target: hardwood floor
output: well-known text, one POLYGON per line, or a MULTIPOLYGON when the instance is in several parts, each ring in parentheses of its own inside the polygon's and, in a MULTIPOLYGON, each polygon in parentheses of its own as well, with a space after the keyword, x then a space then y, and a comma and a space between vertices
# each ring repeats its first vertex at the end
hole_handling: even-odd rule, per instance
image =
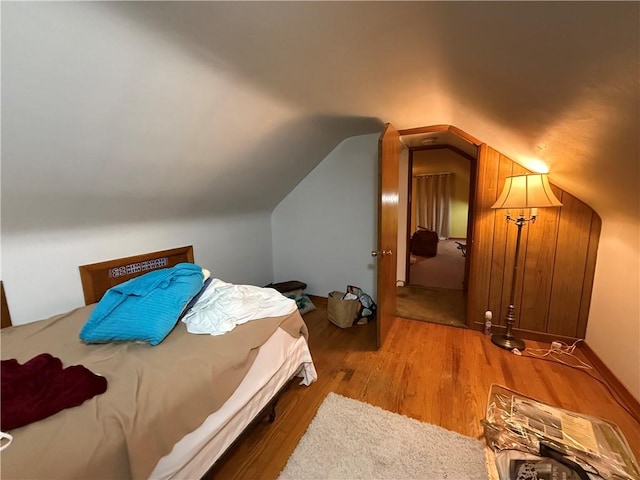
MULTIPOLYGON (((497 383, 542 401, 577 412, 602 417, 617 424, 625 435, 636 457, 640 459, 640 428, 637 422, 619 406, 604 386, 583 372, 552 362, 514 355, 491 344, 490 338, 477 331, 396 318, 383 349, 375 351, 375 324, 359 325, 346 329, 337 328, 326 319, 326 306, 314 299, 319 309, 304 316, 310 332, 310 346, 319 377, 317 382, 308 387, 302 387, 294 383, 281 397, 277 406, 277 418, 273 424, 262 423, 245 436, 206 478, 211 479, 264 479, 277 478, 327 393, 331 391, 480 439, 482 432, 480 421, 484 416, 487 395, 491 384, 497 383)), ((528 342, 530 348, 548 348, 547 344, 528 342)))

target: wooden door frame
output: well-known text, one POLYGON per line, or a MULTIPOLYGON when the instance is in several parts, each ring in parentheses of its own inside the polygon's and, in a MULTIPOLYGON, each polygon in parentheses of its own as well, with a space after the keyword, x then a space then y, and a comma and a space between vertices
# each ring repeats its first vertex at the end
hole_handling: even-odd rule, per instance
MULTIPOLYGON (((484 143, 455 126, 448 125, 436 125, 399 130, 400 138, 405 135, 411 135, 425 133, 434 133, 449 132, 472 144, 478 149, 475 157, 452 145, 446 144, 415 147, 409 147, 408 176, 407 223, 405 237, 406 242, 405 257, 405 277, 407 284, 410 279, 410 246, 412 199, 412 179, 413 157, 414 151, 441 149, 449 149, 466 159, 470 162, 469 195, 469 200, 467 220, 465 269, 464 274, 464 290, 468 295, 473 249, 473 234, 476 219, 475 215, 478 159, 480 146, 484 143)), ((470 316, 469 309, 467 303, 466 319, 467 327, 474 328, 474 321, 470 316)))

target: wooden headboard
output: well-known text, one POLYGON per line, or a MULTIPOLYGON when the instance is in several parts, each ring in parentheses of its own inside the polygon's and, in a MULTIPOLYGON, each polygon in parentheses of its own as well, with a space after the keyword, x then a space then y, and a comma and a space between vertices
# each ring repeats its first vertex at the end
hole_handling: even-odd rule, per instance
POLYGON ((149 253, 85 265, 79 267, 85 303, 87 305, 98 302, 109 288, 156 269, 171 267, 179 263, 194 263, 193 246, 186 246, 177 248, 149 253))

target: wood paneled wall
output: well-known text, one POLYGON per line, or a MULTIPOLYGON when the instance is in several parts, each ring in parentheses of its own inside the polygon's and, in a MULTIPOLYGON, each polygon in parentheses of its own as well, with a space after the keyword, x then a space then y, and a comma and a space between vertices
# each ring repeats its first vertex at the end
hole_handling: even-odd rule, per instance
MULTIPOLYGON (((515 300, 516 316, 515 329, 519 336, 538 339, 563 338, 585 338, 601 224, 599 216, 588 206, 568 193, 552 185, 554 192, 563 204, 561 208, 539 209, 537 221, 523 226, 515 300)), ((478 158, 477 181, 473 242, 469 251, 471 266, 468 302, 468 324, 480 327, 484 321, 484 311, 493 311, 493 323, 499 329, 503 324, 509 298, 517 229, 513 223, 506 223, 504 210, 494 210, 490 208, 501 192, 506 176, 529 173, 526 169, 487 145, 482 144, 478 158)))

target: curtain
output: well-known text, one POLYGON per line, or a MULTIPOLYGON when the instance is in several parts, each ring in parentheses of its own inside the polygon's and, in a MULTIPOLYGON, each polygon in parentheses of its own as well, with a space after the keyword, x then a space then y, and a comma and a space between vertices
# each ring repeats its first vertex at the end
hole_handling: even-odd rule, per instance
POLYGON ((417 225, 436 232, 441 239, 445 239, 449 237, 450 184, 451 173, 444 174, 422 175, 416 177, 416 217, 417 225))

